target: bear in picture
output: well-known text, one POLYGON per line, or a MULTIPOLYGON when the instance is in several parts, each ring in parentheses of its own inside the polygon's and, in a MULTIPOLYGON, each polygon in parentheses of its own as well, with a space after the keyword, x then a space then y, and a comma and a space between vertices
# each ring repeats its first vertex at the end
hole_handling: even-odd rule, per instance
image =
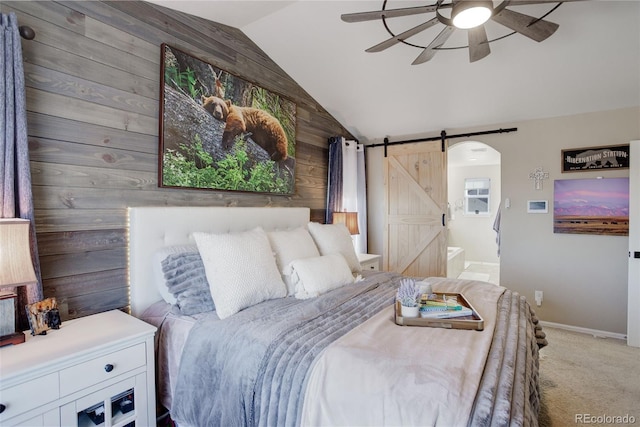
POLYGON ((204 109, 208 112, 215 118, 221 121, 225 121, 227 117, 229 112, 227 104, 223 99, 217 96, 211 96, 207 97, 203 95, 201 97, 202 104, 204 109))
POLYGON ((288 146, 286 133, 278 120, 267 112, 254 107, 242 107, 233 105, 230 100, 226 100, 226 105, 228 109, 225 128, 222 137, 222 146, 226 149, 230 148, 238 135, 249 133, 254 142, 264 149, 273 161, 282 161, 287 159, 288 155, 287 148, 288 146))

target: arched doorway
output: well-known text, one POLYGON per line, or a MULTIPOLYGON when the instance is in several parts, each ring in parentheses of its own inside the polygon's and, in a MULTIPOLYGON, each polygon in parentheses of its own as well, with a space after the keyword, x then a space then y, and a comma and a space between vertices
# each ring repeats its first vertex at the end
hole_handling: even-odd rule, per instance
POLYGON ((499 212, 501 196, 500 153, 489 145, 476 141, 463 141, 450 146, 448 150, 448 219, 447 223, 448 259, 447 276, 475 280, 482 280, 499 284, 499 258, 495 227, 496 217, 499 212))

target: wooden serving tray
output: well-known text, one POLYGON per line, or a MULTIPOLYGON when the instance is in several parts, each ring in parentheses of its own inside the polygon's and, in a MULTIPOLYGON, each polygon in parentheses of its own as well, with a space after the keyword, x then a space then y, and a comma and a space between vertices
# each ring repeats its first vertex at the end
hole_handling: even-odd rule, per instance
MULTIPOLYGON (((444 295, 449 296, 455 296, 458 303, 471 309, 473 314, 468 316, 453 318, 430 318, 414 317, 416 318, 403 317, 401 314, 400 302, 396 300, 395 307, 395 323, 402 326, 423 326, 444 328, 453 329, 465 329, 482 331, 484 328, 484 320, 470 303, 466 299, 462 293, 446 293, 445 291, 444 295)), ((439 295, 444 294, 438 292, 439 295)))

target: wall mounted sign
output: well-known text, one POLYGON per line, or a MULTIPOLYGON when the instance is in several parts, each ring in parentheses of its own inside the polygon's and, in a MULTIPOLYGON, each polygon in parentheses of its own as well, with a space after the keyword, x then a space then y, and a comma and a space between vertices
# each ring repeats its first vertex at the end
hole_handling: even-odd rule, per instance
POLYGON ((592 147, 562 150, 562 172, 572 172, 593 170, 614 169, 629 169, 629 144, 622 145, 599 147, 592 147))
POLYGON ((554 180, 554 204, 553 208, 554 218, 554 233, 595 234, 618 236, 629 236, 629 178, 604 178, 602 179, 578 179, 554 180))
POLYGON ((296 104, 292 101, 163 43, 162 48, 161 97, 160 110, 159 186, 164 187, 237 191, 279 194, 293 194, 295 190, 295 176, 296 104))

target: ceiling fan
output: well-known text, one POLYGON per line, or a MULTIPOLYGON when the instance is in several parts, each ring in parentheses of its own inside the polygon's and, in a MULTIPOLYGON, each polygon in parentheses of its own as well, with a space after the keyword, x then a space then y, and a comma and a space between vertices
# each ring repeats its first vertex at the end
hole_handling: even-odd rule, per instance
POLYGON ((439 50, 452 48, 443 47, 451 35, 458 29, 467 31, 468 43, 469 53, 470 63, 484 58, 490 54, 490 42, 518 33, 538 42, 545 40, 555 32, 559 25, 543 19, 557 8, 564 1, 540 0, 503 0, 494 6, 493 0, 438 0, 433 4, 422 6, 393 9, 386 9, 388 0, 384 0, 382 10, 354 13, 342 14, 341 19, 347 23, 361 22, 381 19, 386 29, 392 37, 365 50, 368 52, 380 52, 399 43, 402 43, 423 49, 413 62, 412 66, 431 60, 439 50), (386 19, 415 15, 419 14, 436 14, 432 18, 399 34, 394 34, 387 24, 386 19), (406 42, 409 38, 438 24, 444 24, 444 28, 427 47, 406 42), (534 17, 512 10, 508 7, 536 4, 549 4, 556 3, 555 7, 541 17, 534 17), (484 24, 489 20, 494 21, 514 31, 489 41, 484 24))

